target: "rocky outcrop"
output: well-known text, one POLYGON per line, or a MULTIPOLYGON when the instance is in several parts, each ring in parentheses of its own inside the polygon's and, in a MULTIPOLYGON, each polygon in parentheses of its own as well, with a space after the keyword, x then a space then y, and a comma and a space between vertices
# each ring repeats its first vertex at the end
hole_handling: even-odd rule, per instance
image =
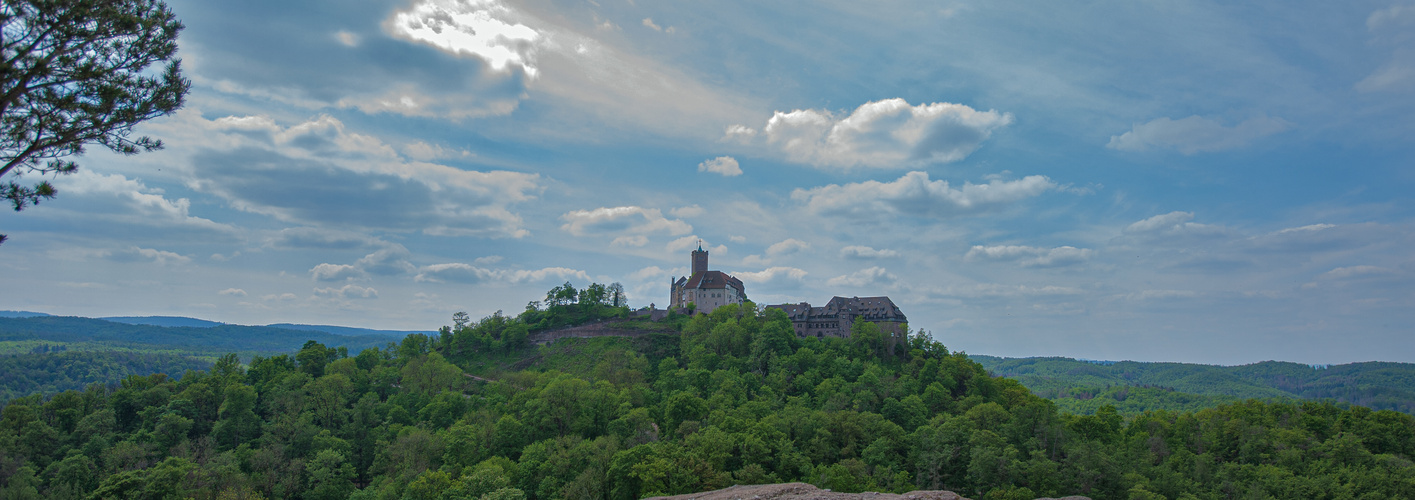
MULTIPOLYGON (((662 497, 652 497, 647 500, 969 500, 955 493, 948 491, 927 491, 923 490, 900 494, 893 494, 872 492, 856 493, 840 493, 821 489, 805 483, 786 483, 782 484, 735 486, 719 490, 690 494, 662 497)), ((1087 497, 1069 496, 1061 499, 1037 499, 1040 500, 1091 500, 1087 497)))

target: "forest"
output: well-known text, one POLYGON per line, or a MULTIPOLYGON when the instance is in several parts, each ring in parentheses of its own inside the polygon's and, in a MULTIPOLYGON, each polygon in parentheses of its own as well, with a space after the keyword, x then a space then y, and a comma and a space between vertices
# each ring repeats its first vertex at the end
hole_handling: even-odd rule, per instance
POLYGON ((50 351, 51 346, 42 344, 32 349, 36 352, 0 357, 0 402, 31 394, 54 394, 69 390, 81 390, 93 383, 104 385, 117 384, 129 374, 171 373, 179 375, 192 370, 205 370, 213 364, 209 361, 181 355, 155 352, 50 351))
POLYGON ((1185 363, 1113 362, 1096 362, 1062 358, 1003 358, 973 355, 973 359, 994 374, 1016 379, 1035 393, 1052 400, 1065 410, 1075 413, 1090 413, 1107 404, 1114 405, 1127 415, 1155 409, 1194 410, 1253 398, 1273 400, 1327 399, 1378 409, 1388 409, 1415 414, 1415 363, 1370 362, 1315 366, 1286 362, 1268 361, 1238 366, 1217 366, 1185 363))
POLYGON ((550 326, 628 315, 605 294, 561 291, 558 299, 531 303, 519 316, 497 314, 474 321, 460 314, 436 335, 409 334, 402 341, 355 352, 308 340, 297 352, 254 357, 222 356, 210 369, 124 378, 119 384, 11 399, 0 414, 0 498, 623 499, 704 491, 733 485, 801 481, 842 492, 948 489, 972 498, 1021 499, 1079 494, 1098 499, 1415 498, 1415 419, 1408 414, 1331 402, 1241 401, 1191 412, 1153 411, 1127 417, 1108 405, 1087 416, 1067 413, 1012 379, 992 377, 982 365, 918 332, 903 338, 884 334, 870 322, 855 323, 848 339, 797 338, 783 312, 747 304, 643 326, 652 333, 632 338, 563 339, 543 346, 528 345, 527 335, 550 326))

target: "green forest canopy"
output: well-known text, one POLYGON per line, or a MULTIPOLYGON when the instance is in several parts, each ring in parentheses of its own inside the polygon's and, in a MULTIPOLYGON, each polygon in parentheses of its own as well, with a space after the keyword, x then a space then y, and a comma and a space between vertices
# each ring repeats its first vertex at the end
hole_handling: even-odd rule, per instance
POLYGON ((1016 379, 1035 393, 1052 400, 1066 410, 1087 414, 1108 403, 1123 409, 1122 413, 1138 413, 1153 409, 1192 410, 1249 399, 1329 399, 1373 408, 1415 413, 1415 364, 1375 362, 1320 366, 1271 361, 1239 366, 1218 366, 1182 363, 1110 362, 1081 361, 1069 358, 1002 358, 974 354, 971 358, 994 374, 1016 379))
POLYGON ((867 321, 854 324, 849 339, 798 339, 783 312, 748 305, 721 307, 709 315, 669 318, 678 334, 625 338, 567 339, 542 347, 527 346, 524 333, 571 315, 581 318, 622 315, 628 311, 599 303, 565 302, 448 326, 437 335, 408 335, 400 343, 349 354, 311 340, 296 353, 255 358, 244 367, 234 355, 221 358, 209 371, 189 372, 178 381, 163 375, 128 377, 120 385, 11 400, 0 415, 0 498, 345 498, 618 499, 702 491, 738 484, 804 481, 837 491, 950 489, 974 498, 1021 499, 1082 493, 1097 499, 1340 498, 1415 498, 1415 420, 1408 414, 1321 402, 1281 403, 1249 401, 1188 413, 1162 411, 1126 418, 1107 406, 1092 415, 1067 415, 1014 380, 990 377, 981 365, 919 334, 897 344, 867 321), (475 380, 462 367, 484 365, 475 380))

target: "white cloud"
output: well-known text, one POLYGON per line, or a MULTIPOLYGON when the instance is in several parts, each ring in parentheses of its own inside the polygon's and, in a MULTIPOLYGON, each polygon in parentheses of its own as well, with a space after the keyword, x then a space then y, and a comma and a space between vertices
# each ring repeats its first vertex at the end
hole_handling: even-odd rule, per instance
POLYGON ((1373 36, 1373 40, 1383 45, 1393 45, 1394 49, 1390 60, 1375 70, 1365 78, 1355 84, 1355 89, 1362 92, 1390 91, 1409 92, 1415 84, 1415 5, 1396 5, 1375 11, 1367 18, 1367 27, 1373 36))
POLYGON ((1131 224, 1122 231, 1127 235, 1148 238, 1207 237, 1223 235, 1229 232, 1225 227, 1189 222, 1195 217, 1192 212, 1173 211, 1167 214, 1157 215, 1131 224))
POLYGON ((363 298, 368 299, 378 297, 378 293, 376 289, 369 287, 362 287, 351 284, 347 284, 339 288, 330 287, 326 288, 315 288, 314 293, 316 296, 329 298, 342 299, 363 298))
POLYGON ((707 250, 719 254, 725 254, 729 249, 723 245, 719 245, 715 247, 711 246, 707 240, 701 238, 696 235, 689 235, 674 240, 670 242, 665 246, 665 250, 669 253, 675 254, 690 250, 695 249, 701 246, 707 250))
MULTIPOLYGON (((659 209, 649 209, 636 206, 623 206, 619 207, 602 207, 591 210, 578 210, 562 214, 561 219, 566 222, 560 228, 576 236, 607 234, 618 234, 627 236, 642 235, 658 232, 665 232, 671 235, 685 234, 692 231, 692 226, 680 220, 665 218, 659 209)), ((625 240, 631 243, 638 240, 625 240)))
POLYGON ((968 259, 984 259, 998 261, 1016 261, 1025 267, 1055 267, 1082 263, 1091 259, 1096 251, 1089 249, 1081 249, 1069 246, 1050 248, 1010 245, 999 245, 997 246, 973 246, 964 257, 968 259))
POLYGON ((657 266, 649 266, 636 271, 629 275, 630 278, 636 281, 641 281, 653 278, 663 277, 668 275, 668 271, 662 269, 657 266))
POLYGON ((489 269, 462 263, 445 263, 423 267, 415 277, 416 282, 442 282, 475 283, 491 282, 498 283, 517 283, 536 282, 552 279, 557 281, 575 278, 590 282, 590 277, 584 271, 560 267, 550 267, 534 270, 489 269))
POLYGON ((846 275, 838 276, 827 281, 827 285, 837 287, 845 286, 856 287, 862 287, 872 285, 889 285, 898 280, 897 276, 888 272, 885 268, 879 267, 871 267, 846 275))
POLYGON ((739 124, 729 125, 725 130, 722 140, 726 142, 748 143, 757 136, 758 130, 739 124))
POLYGON ((650 18, 644 18, 642 21, 642 25, 649 28, 653 30, 662 32, 663 28, 659 26, 650 18))
POLYGON ((72 174, 54 178, 53 183, 68 201, 62 205, 44 205, 45 211, 75 209, 83 212, 83 220, 94 220, 125 225, 155 226, 231 234, 237 231, 234 227, 190 214, 191 202, 186 198, 168 199, 163 189, 149 187, 140 181, 130 179, 120 174, 102 174, 89 169, 81 169, 72 174))
POLYGON ((1392 243, 1406 234, 1404 229, 1375 223, 1346 224, 1342 225, 1319 223, 1283 229, 1247 238, 1241 242, 1244 248, 1264 253, 1281 253, 1315 255, 1333 251, 1345 250, 1392 243))
POLYGON ((281 294, 269 294, 261 296, 261 299, 265 301, 282 301, 286 302, 298 300, 298 296, 289 292, 281 294))
POLYGON ((687 218, 699 216, 705 213, 705 210, 700 206, 695 204, 690 206, 678 207, 670 210, 670 214, 676 217, 683 218, 687 218))
POLYGON ((743 281, 749 291, 754 287, 759 287, 771 289, 787 289, 800 287, 808 273, 804 270, 792 267, 777 266, 768 268, 759 272, 741 272, 733 273, 734 276, 743 281))
POLYGON ((912 106, 902 99, 896 98, 865 103, 844 117, 830 111, 809 109, 774 113, 759 134, 753 129, 742 125, 729 126, 723 140, 747 143, 761 137, 769 147, 780 150, 790 161, 822 167, 849 168, 853 167, 898 168, 925 163, 959 161, 975 151, 995 130, 1012 123, 1012 115, 991 110, 979 111, 963 104, 937 103, 912 106))
POLYGON ((366 277, 365 272, 356 266, 339 264, 321 263, 310 269, 309 274, 317 281, 341 281, 355 279, 361 279, 366 277))
POLYGON ((218 295, 229 296, 244 297, 248 295, 246 291, 242 289, 236 288, 228 288, 218 292, 218 295))
POLYGON ((473 262, 479 265, 486 265, 495 264, 500 262, 504 260, 504 257, 496 255, 491 255, 477 258, 473 262))
POLYGON ((737 160, 729 156, 723 156, 702 162, 698 166, 698 171, 716 173, 727 177, 738 176, 743 173, 737 160))
POLYGON ((986 184, 973 184, 969 182, 954 190, 947 181, 931 181, 927 173, 917 171, 906 174, 897 180, 886 183, 871 181, 841 185, 830 185, 809 189, 797 189, 791 194, 792 199, 805 203, 807 208, 814 213, 826 215, 870 216, 891 213, 928 217, 943 218, 995 210, 1010 203, 1037 196, 1049 190, 1058 189, 1058 185, 1045 176, 1035 175, 1012 181, 994 179, 986 184))
POLYGON ((1203 152, 1212 152, 1240 148, 1258 139, 1290 129, 1293 124, 1279 118, 1260 116, 1248 119, 1232 127, 1225 126, 1216 120, 1195 115, 1177 120, 1164 117, 1142 124, 1137 124, 1129 131, 1119 136, 1112 136, 1106 147, 1123 151, 1145 151, 1151 149, 1173 149, 1187 155, 1203 152))
POLYGON ((390 19, 387 28, 396 36, 427 44, 453 54, 474 56, 486 62, 495 71, 508 71, 513 67, 522 68, 528 76, 534 77, 537 71, 532 58, 532 44, 541 37, 540 33, 524 24, 508 22, 500 19, 511 11, 495 0, 476 0, 460 2, 447 0, 425 0, 411 6, 408 10, 398 12, 390 19))
POLYGON ((133 246, 124 249, 99 252, 102 257, 117 262, 152 262, 162 266, 186 264, 191 262, 191 258, 173 252, 133 246))
POLYGON ((776 257, 793 254, 810 248, 810 244, 793 238, 790 238, 771 245, 767 248, 766 252, 767 256, 776 257))
POLYGON ((361 38, 356 34, 345 30, 340 30, 335 33, 334 36, 336 40, 347 47, 358 47, 361 38))
POLYGON ((415 141, 405 145, 402 149, 403 154, 417 161, 431 161, 443 159, 452 159, 467 158, 474 156, 470 151, 447 148, 440 145, 432 144, 422 141, 415 141))
POLYGON ((324 263, 319 264, 312 268, 309 272, 316 281, 339 281, 365 279, 371 274, 376 275, 400 275, 414 272, 418 269, 409 261, 410 253, 406 248, 398 244, 388 243, 386 247, 364 256, 353 265, 324 263))
POLYGON ((841 258, 866 260, 867 259, 893 258, 899 255, 897 251, 886 249, 876 249, 866 246, 847 246, 841 249, 840 254, 841 258))
POLYGON ((1337 280, 1343 280, 1390 275, 1395 273, 1391 269, 1378 266, 1364 265, 1341 267, 1335 268, 1322 274, 1320 277, 1324 279, 1337 280))
POLYGON ((1276 234, 1286 234, 1306 232, 1313 232, 1338 227, 1332 224, 1319 223, 1321 224, 1314 224, 1291 228, 1286 228, 1273 233, 1276 234))
POLYGON ((643 235, 634 235, 632 236, 624 236, 616 237, 610 244, 614 246, 623 246, 640 247, 645 246, 648 242, 648 238, 643 235))
POLYGON ((1186 226, 1195 215, 1191 212, 1174 211, 1167 214, 1158 215, 1130 224, 1124 231, 1128 233, 1148 233, 1173 230, 1186 226))
POLYGON ((220 262, 226 262, 240 256, 243 253, 240 251, 236 251, 225 255, 218 253, 213 253, 210 257, 210 259, 220 262))
POLYGON ((410 273, 416 270, 416 266, 409 262, 410 253, 404 246, 391 243, 389 247, 370 253, 355 263, 362 270, 375 275, 397 275, 410 273))

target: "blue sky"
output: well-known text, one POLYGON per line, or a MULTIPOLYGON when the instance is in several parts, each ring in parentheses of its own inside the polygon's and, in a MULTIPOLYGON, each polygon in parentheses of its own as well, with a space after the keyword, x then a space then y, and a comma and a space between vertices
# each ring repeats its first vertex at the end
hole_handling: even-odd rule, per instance
POLYGON ((194 87, 184 110, 140 127, 169 146, 158 152, 123 158, 91 149, 77 174, 57 178, 60 197, 23 212, 0 214, 3 308, 73 315, 182 315, 240 324, 319 323, 392 329, 428 329, 450 323, 451 313, 518 312, 558 283, 623 282, 634 306, 667 303, 668 280, 685 272, 698 238, 712 251, 712 266, 740 277, 757 303, 824 302, 834 295, 890 295, 917 327, 953 348, 980 354, 1236 364, 1271 359, 1325 364, 1372 360, 1415 362, 1415 213, 1415 119, 1415 5, 1407 2, 966 2, 656 3, 625 1, 393 0, 216 3, 179 0, 169 3, 185 24, 180 55, 194 87))

